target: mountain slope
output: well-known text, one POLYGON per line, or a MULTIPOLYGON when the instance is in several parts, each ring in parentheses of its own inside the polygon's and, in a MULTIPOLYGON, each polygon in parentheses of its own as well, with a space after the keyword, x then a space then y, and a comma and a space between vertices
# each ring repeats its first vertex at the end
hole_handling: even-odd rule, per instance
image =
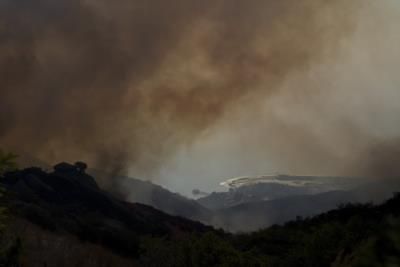
POLYGON ((263 201, 246 203, 217 211, 215 224, 220 225, 225 229, 235 232, 240 231, 253 231, 270 226, 274 224, 280 224, 294 219, 298 216, 310 216, 336 208, 339 204, 356 201, 356 199, 351 192, 335 191, 313 195, 306 195, 289 197, 268 201, 263 201))
POLYGON ((53 172, 47 173, 37 168, 31 168, 7 174, 0 181, 7 191, 6 204, 13 217, 31 222, 53 232, 68 233, 78 237, 83 241, 101 245, 123 256, 130 257, 138 256, 140 239, 146 236, 154 236, 176 238, 185 233, 201 233, 213 230, 209 227, 180 217, 170 216, 149 206, 124 202, 114 197, 110 194, 100 189, 93 178, 72 165, 64 164, 53 172))
POLYGON ((348 177, 311 176, 276 175, 266 175, 268 176, 244 177, 230 179, 223 183, 225 186, 229 186, 230 190, 227 192, 217 192, 201 198, 197 200, 202 205, 212 210, 227 208, 250 202, 255 202, 278 199, 294 196, 315 194, 333 191, 346 190, 350 190, 358 187, 368 182, 370 179, 366 178, 348 177))
MULTIPOLYGON (((105 180, 112 180, 112 186, 106 183, 100 185, 117 197, 133 203, 140 203, 151 206, 162 211, 175 216, 180 216, 205 223, 209 223, 212 216, 212 212, 194 200, 193 200, 172 192, 160 186, 148 181, 144 181, 130 177, 118 176, 106 177, 105 180)), ((105 174, 100 174, 102 176, 108 176, 105 174)), ((93 173, 99 173, 98 171, 93 173)))
POLYGON ((204 197, 197 199, 198 203, 212 210, 216 210, 233 207, 239 205, 246 203, 267 200, 282 198, 295 195, 301 195, 310 194, 313 192, 309 188, 301 187, 297 187, 285 185, 277 184, 256 184, 248 185, 233 189, 227 192, 214 192, 204 197))
POLYGON ((217 210, 214 219, 214 225, 222 227, 227 230, 232 231, 253 231, 270 226, 274 224, 281 224, 294 219, 298 216, 303 217, 312 216, 335 208, 341 204, 348 203, 364 203, 369 202, 380 203, 389 198, 393 192, 400 191, 400 181, 397 179, 385 179, 384 182, 381 180, 366 184, 355 189, 346 191, 340 190, 332 191, 316 194, 300 195, 296 195, 272 200, 248 202, 223 209, 217 210))

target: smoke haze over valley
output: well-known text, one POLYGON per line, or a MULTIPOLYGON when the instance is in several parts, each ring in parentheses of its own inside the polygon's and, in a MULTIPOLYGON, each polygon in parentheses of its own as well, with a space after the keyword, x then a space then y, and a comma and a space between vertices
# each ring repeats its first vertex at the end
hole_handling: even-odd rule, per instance
POLYGON ((217 189, 218 184, 229 177, 260 175, 277 171, 290 174, 311 175, 390 177, 400 174, 397 161, 400 155, 400 88, 400 36, 397 31, 400 20, 400 3, 395 0, 314 1, 310 0, 263 1, 259 0, 152 1, 60 0, 19 1, 5 0, 0 3, 0 140, 2 147, 19 154, 31 156, 52 164, 61 161, 82 160, 99 169, 155 181, 187 195, 194 187, 209 192, 217 189))

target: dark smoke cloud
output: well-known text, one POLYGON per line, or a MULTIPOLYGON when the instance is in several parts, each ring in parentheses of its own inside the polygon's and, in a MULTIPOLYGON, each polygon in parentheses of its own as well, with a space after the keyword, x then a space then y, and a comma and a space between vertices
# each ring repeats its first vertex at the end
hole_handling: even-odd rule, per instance
MULTIPOLYGON (((122 170, 128 165, 144 170, 156 167, 182 144, 190 143, 232 109, 247 99, 265 98, 272 95, 289 74, 303 71, 323 58, 333 57, 340 41, 352 31, 361 1, 338 1, 290 0, 274 1, 252 0, 206 0, 202 1, 188 0, 115 1, 107 0, 3 0, 0 4, 0 141, 2 146, 20 153, 33 155, 50 162, 81 159, 105 169, 112 168, 122 170)), ((303 88, 292 88, 295 94, 302 94, 303 88)))

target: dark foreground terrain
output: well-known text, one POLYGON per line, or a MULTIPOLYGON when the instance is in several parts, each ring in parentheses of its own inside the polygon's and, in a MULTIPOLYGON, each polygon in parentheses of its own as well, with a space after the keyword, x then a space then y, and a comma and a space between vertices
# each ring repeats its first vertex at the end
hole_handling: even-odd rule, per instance
POLYGON ((279 226, 277 225, 253 233, 233 235, 181 217, 172 216, 146 205, 125 202, 99 188, 94 179, 85 173, 84 166, 80 165, 58 164, 53 172, 45 172, 37 168, 32 168, 7 173, 0 177, 1 185, 5 191, 2 198, 2 205, 5 209, 1 217, 2 226, 1 243, 1 266, 181 266, 331 266, 343 267, 352 266, 400 266, 400 195, 396 194, 381 205, 363 204, 347 204, 325 213, 309 218, 299 218, 279 226))

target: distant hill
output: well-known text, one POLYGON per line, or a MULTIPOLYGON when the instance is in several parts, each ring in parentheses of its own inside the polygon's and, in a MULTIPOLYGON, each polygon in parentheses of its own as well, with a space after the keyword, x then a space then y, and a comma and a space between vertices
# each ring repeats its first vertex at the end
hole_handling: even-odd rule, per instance
POLYGON ((306 195, 315 194, 333 191, 341 191, 353 189, 369 182, 369 179, 364 178, 348 177, 309 176, 275 175, 270 175, 266 176, 246 177, 241 177, 234 179, 230 179, 222 184, 229 186, 229 191, 225 192, 215 192, 207 196, 198 199, 197 201, 204 206, 212 210, 227 208, 250 202, 255 202, 278 199, 298 195, 306 195))
MULTIPOLYGON (((104 180, 112 181, 112 184, 106 183, 99 183, 103 188, 115 196, 128 202, 146 204, 172 215, 180 216, 205 223, 209 223, 213 215, 212 211, 211 211, 193 199, 189 199, 177 193, 172 192, 159 185, 153 183, 149 181, 145 181, 131 177, 119 176, 110 176, 109 178, 104 172, 101 176, 107 176, 104 180)), ((91 171, 91 173, 97 174, 99 174, 99 171, 91 171)))
POLYGON ((200 204, 212 210, 218 210, 232 207, 246 203, 253 202, 276 199, 288 197, 288 196, 299 195, 311 194, 312 190, 307 187, 297 187, 285 185, 277 184, 261 184, 255 184, 244 186, 234 189, 227 192, 214 192, 208 195, 197 200, 200 204))
POLYGON ((240 231, 254 231, 276 224, 281 224, 294 219, 298 216, 306 217, 318 214, 335 208, 340 204, 357 201, 356 197, 351 192, 337 191, 333 191, 314 195, 308 195, 294 196, 267 201, 251 202, 242 204, 217 211, 215 225, 219 225, 225 229, 235 232, 240 231))
POLYGON ((189 199, 151 182, 123 176, 115 176, 109 177, 104 173, 90 171, 96 176, 106 177, 104 181, 112 181, 112 185, 105 183, 100 185, 118 198, 134 203, 140 203, 152 206, 166 213, 187 218, 230 231, 252 231, 267 227, 274 224, 280 224, 296 218, 298 216, 311 216, 335 208, 342 203, 353 202, 367 202, 371 201, 380 202, 388 198, 396 188, 400 190, 400 184, 396 181, 380 182, 369 182, 370 180, 358 178, 335 177, 297 176, 279 176, 285 182, 292 182, 296 180, 305 181, 315 181, 304 186, 294 186, 289 184, 269 183, 257 183, 241 186, 226 192, 213 193, 208 196, 195 200, 189 199))
MULTIPOLYGON (((230 231, 253 231, 270 226, 274 224, 281 224, 294 219, 299 216, 303 217, 315 215, 335 208, 341 204, 348 203, 364 203, 371 202, 380 203, 391 197, 392 193, 400 190, 400 181, 396 179, 387 179, 369 183, 351 190, 339 190, 331 191, 315 194, 300 194, 301 191, 294 192, 294 194, 290 196, 270 200, 247 202, 240 204, 217 210, 214 218, 213 225, 218 226, 230 231)), ((263 185, 256 185, 259 186, 263 187, 263 185)))

